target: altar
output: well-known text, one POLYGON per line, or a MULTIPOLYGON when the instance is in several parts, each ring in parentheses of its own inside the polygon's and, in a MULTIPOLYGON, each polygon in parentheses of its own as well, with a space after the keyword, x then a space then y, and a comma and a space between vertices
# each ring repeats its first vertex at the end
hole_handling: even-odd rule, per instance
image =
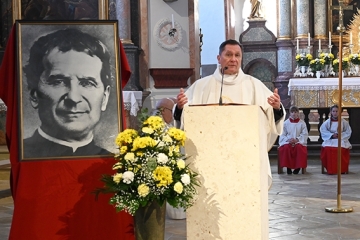
MULTIPOLYGON (((318 79, 314 78, 294 78, 289 80, 288 89, 288 94, 291 98, 291 105, 295 105, 301 108, 328 108, 333 105, 338 103, 339 95, 338 78, 322 78, 318 79)), ((353 108, 360 107, 360 77, 345 77, 342 81, 342 107, 347 108, 353 108)))
MULTIPOLYGON (((288 94, 291 98, 291 104, 301 108, 305 116, 304 120, 310 132, 309 115, 311 110, 317 110, 319 117, 319 121, 318 128, 327 119, 330 111, 330 107, 335 104, 338 104, 339 94, 338 78, 322 78, 318 79, 314 78, 293 78, 289 80, 288 89, 288 94)), ((342 108, 346 109, 349 117, 348 119, 352 130, 352 135, 349 141, 353 144, 360 144, 360 126, 358 123, 358 119, 360 116, 360 77, 346 77, 342 79, 342 108)), ((320 143, 322 141, 319 137, 320 143)))

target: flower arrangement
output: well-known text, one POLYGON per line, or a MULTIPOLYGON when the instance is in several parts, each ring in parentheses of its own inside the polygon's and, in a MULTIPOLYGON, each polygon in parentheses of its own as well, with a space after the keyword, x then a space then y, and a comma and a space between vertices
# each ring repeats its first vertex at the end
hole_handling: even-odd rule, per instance
POLYGON ((350 62, 356 65, 359 65, 360 63, 360 55, 358 54, 350 54, 349 56, 350 62))
POLYGON ((333 58, 334 60, 334 55, 331 53, 321 53, 320 55, 320 59, 324 59, 325 63, 324 61, 324 64, 329 65, 331 62, 332 64, 333 58))
POLYGON ((160 116, 147 116, 144 112, 140 115, 141 121, 139 131, 132 129, 126 129, 117 135, 115 142, 119 149, 119 153, 115 154, 116 163, 112 167, 117 172, 113 175, 103 175, 102 180, 105 184, 104 188, 98 189, 95 193, 115 193, 110 199, 110 204, 114 205, 117 211, 124 210, 133 216, 139 207, 144 207, 151 202, 156 201, 162 206, 166 201, 174 207, 182 207, 186 209, 193 205, 195 196, 197 192, 194 185, 199 186, 199 182, 197 177, 197 173, 191 170, 185 162, 185 158, 179 149, 184 145, 186 137, 182 130, 175 128, 167 128, 163 120, 160 116))
POLYGON ((325 62, 325 60, 321 58, 320 59, 318 58, 315 59, 310 61, 310 67, 312 71, 319 71, 323 70, 325 62))
POLYGON ((311 54, 306 54, 306 55, 303 53, 299 53, 301 54, 297 54, 295 58, 297 63, 298 63, 299 66, 308 66, 310 62, 313 58, 311 54))
MULTIPOLYGON (((342 59, 342 69, 345 70, 349 67, 349 58, 346 57, 342 59)), ((334 59, 333 64, 333 71, 335 72, 339 72, 339 59, 334 59)))

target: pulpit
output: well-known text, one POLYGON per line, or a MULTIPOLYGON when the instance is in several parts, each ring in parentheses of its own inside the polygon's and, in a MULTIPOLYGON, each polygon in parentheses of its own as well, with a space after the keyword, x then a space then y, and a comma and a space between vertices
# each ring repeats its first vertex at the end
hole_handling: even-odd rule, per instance
POLYGON ((194 205, 187 210, 187 239, 211 239, 244 240, 252 239, 263 240, 268 239, 268 167, 266 130, 267 122, 266 116, 259 106, 233 106, 226 105, 224 106, 192 106, 184 108, 184 127, 187 138, 185 145, 186 154, 189 158, 191 168, 199 173, 201 185, 198 189, 198 196, 194 205))

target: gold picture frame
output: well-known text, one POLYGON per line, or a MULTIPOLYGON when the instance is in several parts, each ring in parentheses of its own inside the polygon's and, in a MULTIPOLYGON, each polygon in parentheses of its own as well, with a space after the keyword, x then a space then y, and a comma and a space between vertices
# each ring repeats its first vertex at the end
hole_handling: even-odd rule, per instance
POLYGON ((37 4, 30 0, 12 0, 13 18, 13 24, 17 20, 62 20, 66 21, 79 20, 108 20, 108 0, 97 0, 98 5, 93 6, 91 1, 80 1, 58 0, 54 1, 46 0, 42 1, 43 5, 31 8, 31 4, 37 4), (76 11, 79 4, 82 4, 81 11, 76 11), (79 14, 77 18, 75 14, 79 14), (42 9, 41 11, 38 9, 42 9))

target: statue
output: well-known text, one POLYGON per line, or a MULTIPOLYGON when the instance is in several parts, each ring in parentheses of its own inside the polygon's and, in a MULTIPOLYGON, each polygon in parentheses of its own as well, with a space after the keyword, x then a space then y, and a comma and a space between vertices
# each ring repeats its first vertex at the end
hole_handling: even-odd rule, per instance
POLYGON ((249 17, 249 19, 259 18, 263 18, 261 16, 261 1, 257 0, 250 0, 251 4, 251 13, 249 17))

